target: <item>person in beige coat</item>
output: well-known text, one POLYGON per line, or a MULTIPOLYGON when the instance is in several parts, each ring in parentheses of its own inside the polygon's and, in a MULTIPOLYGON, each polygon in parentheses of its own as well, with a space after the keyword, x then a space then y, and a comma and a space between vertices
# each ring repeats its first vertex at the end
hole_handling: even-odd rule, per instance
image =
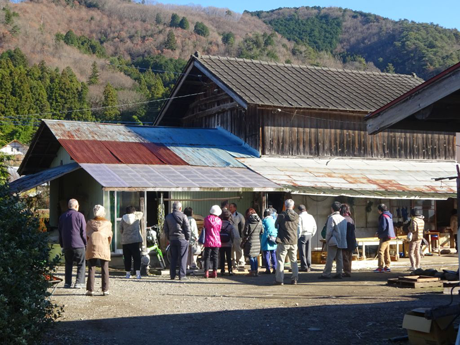
POLYGON ((94 295, 94 288, 95 274, 97 259, 99 259, 101 263, 102 277, 102 291, 104 296, 109 294, 109 262, 111 259, 111 252, 110 245, 113 237, 112 228, 112 223, 105 218, 106 213, 104 207, 101 205, 97 205, 93 208, 94 218, 88 221, 86 229, 87 238, 86 259, 88 263, 87 296, 91 296, 94 295))

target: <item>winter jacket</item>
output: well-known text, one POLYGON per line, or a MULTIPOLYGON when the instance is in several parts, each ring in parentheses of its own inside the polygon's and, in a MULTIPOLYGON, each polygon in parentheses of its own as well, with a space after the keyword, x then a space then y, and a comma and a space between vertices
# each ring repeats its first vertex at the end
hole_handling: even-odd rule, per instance
POLYGON ((97 217, 87 222, 87 239, 86 260, 95 259, 100 259, 108 261, 112 260, 111 259, 111 251, 110 246, 112 239, 113 235, 112 230, 112 223, 106 219, 97 217))
POLYGON ((352 251, 356 250, 357 245, 355 227, 354 220, 349 216, 344 216, 345 219, 347 223, 347 233, 346 237, 347 243, 347 250, 352 251))
POLYGON ((204 220, 205 238, 204 243, 204 247, 221 247, 220 233, 222 225, 222 220, 218 217, 214 215, 208 215, 204 220))
POLYGON ((174 240, 189 240, 191 236, 190 224, 187 216, 180 211, 176 210, 169 214, 165 217, 164 228, 164 232, 166 237, 169 241, 174 240))
POLYGON ((83 248, 87 245, 86 225, 85 216, 74 209, 69 209, 64 213, 60 216, 58 225, 59 237, 60 244, 63 249, 70 249, 83 248))
POLYGON ((314 236, 316 233, 317 229, 317 225, 315 220, 313 216, 307 212, 305 211, 304 211, 300 213, 299 217, 298 236, 304 236, 309 235, 314 236))
POLYGON ((245 220, 244 216, 236 211, 232 214, 232 217, 233 225, 236 231, 235 234, 235 238, 238 239, 242 237, 242 234, 245 227, 245 220))
POLYGON ((263 219, 262 223, 264 232, 261 236, 261 243, 262 251, 265 251, 276 250, 277 246, 275 241, 275 243, 270 242, 269 239, 270 236, 274 236, 276 240, 276 238, 278 234, 278 230, 275 226, 275 221, 272 216, 268 216, 263 219))
POLYGON ((424 224, 425 226, 424 217, 422 216, 413 216, 411 220, 411 224, 409 228, 409 231, 413 234, 411 242, 422 240, 424 232, 424 224))
POLYGON ((390 239, 395 238, 395 233, 393 223, 392 215, 389 211, 385 211, 380 215, 379 220, 378 229, 377 233, 379 239, 385 241, 390 239))
POLYGON ((261 220, 257 214, 253 214, 249 216, 246 222, 244 233, 244 238, 248 238, 246 244, 244 248, 244 255, 247 257, 257 257, 260 253, 261 249, 260 236, 263 232, 263 228, 261 220))
POLYGON ((123 215, 121 222, 119 224, 119 230, 121 234, 121 244, 123 245, 135 243, 139 243, 143 242, 140 230, 140 221, 143 216, 143 212, 133 212, 135 213, 127 214, 123 215))
POLYGON ((286 211, 282 212, 278 215, 274 226, 278 228, 278 234, 276 242, 279 244, 281 243, 287 245, 297 245, 298 241, 298 237, 297 235, 299 220, 299 215, 295 211, 291 209, 287 209, 286 211))
POLYGON ((223 232, 229 233, 230 237, 230 241, 228 242, 222 242, 221 240, 221 247, 232 247, 234 239, 235 231, 236 233, 234 226, 227 220, 222 220, 221 234, 223 232))
POLYGON ((335 246, 340 249, 347 249, 347 222, 343 216, 342 217, 338 211, 332 213, 329 217, 327 221, 326 230, 326 237, 325 239, 328 246, 335 246))
POLYGON ((192 245, 196 243, 198 239, 199 235, 196 220, 192 217, 188 217, 191 235, 190 234, 189 244, 192 245))

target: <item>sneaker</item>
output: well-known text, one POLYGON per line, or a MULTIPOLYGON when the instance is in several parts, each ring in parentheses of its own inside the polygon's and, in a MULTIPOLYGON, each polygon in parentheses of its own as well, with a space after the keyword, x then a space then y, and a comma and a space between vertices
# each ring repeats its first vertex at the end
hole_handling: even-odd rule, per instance
POLYGON ((132 278, 131 277, 131 274, 130 273, 126 273, 126 274, 125 278, 128 279, 132 278))
POLYGON ((385 270, 383 271, 388 273, 392 271, 391 270, 389 267, 386 267, 382 270, 385 270))
POLYGON ((384 273, 384 269, 380 268, 375 269, 373 272, 376 273, 384 273))
POLYGON ((103 291, 103 296, 107 296, 111 294, 110 293, 109 291, 103 291))
POLYGON ((292 279, 291 281, 291 285, 297 285, 297 283, 298 283, 296 279, 292 279))
POLYGON ((415 267, 411 267, 410 266, 409 271, 414 271, 417 269, 415 267))
POLYGON ((136 279, 141 279, 141 275, 139 273, 137 276, 136 274, 136 279))
POLYGON ((66 284, 65 283, 64 288, 69 289, 71 288, 71 284, 66 284))
POLYGON ((76 289, 80 289, 84 288, 84 284, 75 284, 74 288, 76 289))
POLYGON ((274 285, 285 285, 283 284, 285 283, 276 281, 275 280, 274 285))
POLYGON ((92 291, 87 291, 86 294, 86 296, 93 296, 94 294, 94 292, 92 291))

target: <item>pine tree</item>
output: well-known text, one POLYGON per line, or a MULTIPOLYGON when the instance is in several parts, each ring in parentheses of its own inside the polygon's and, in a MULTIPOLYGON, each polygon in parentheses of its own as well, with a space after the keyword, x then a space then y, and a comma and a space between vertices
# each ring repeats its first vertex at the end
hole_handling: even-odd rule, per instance
POLYGON ((175 13, 174 12, 171 16, 170 27, 179 27, 180 19, 180 17, 175 13))
POLYGON ((120 112, 117 106, 118 104, 118 100, 117 91, 112 87, 110 83, 108 83, 105 88, 103 94, 104 99, 102 106, 105 107, 103 111, 103 116, 102 121, 116 121, 120 114, 120 112))
POLYGON ((194 27, 194 32, 199 35, 205 37, 209 36, 209 30, 207 26, 204 23, 200 22, 196 22, 195 26, 194 27))
POLYGON ((177 49, 177 44, 175 36, 173 31, 171 30, 170 30, 167 35, 167 38, 165 44, 165 48, 168 49, 173 50, 173 51, 177 49))
POLYGON ((179 24, 179 27, 185 30, 188 30, 190 26, 188 21, 186 17, 182 17, 182 18, 179 24))
POLYGON ((92 65, 92 69, 91 74, 88 81, 88 85, 94 85, 99 83, 99 73, 96 61, 94 61, 92 65))
POLYGON ((163 24, 163 19, 160 13, 157 13, 155 19, 156 24, 160 25, 163 24))

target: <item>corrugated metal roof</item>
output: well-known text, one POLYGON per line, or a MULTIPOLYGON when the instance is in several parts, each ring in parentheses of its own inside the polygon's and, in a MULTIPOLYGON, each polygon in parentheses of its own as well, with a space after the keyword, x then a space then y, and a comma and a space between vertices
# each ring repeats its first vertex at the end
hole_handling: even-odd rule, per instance
POLYGON ((258 159, 238 159, 245 165, 273 182, 286 187, 296 193, 330 195, 339 195, 375 198, 443 199, 456 196, 456 181, 434 181, 433 178, 456 175, 456 166, 454 162, 436 162, 354 159, 306 159, 263 157, 258 159))
POLYGON ((53 180, 76 170, 81 168, 77 163, 72 163, 52 168, 39 173, 34 174, 22 177, 10 183, 10 190, 15 193, 29 190, 43 184, 44 183, 53 180))
POLYGON ((222 167, 244 167, 234 157, 258 157, 258 152, 251 148, 239 138, 222 129, 201 129, 152 127, 117 125, 68 121, 44 120, 46 125, 74 160, 80 163, 98 163, 115 164, 119 163, 134 164, 154 164, 187 165, 222 167))
POLYGON ((221 191, 226 190, 230 191, 235 190, 267 191, 282 190, 279 186, 265 178, 245 168, 224 168, 202 167, 182 166, 148 165, 108 164, 81 164, 81 167, 86 171, 105 188, 111 190, 217 190, 221 191))

